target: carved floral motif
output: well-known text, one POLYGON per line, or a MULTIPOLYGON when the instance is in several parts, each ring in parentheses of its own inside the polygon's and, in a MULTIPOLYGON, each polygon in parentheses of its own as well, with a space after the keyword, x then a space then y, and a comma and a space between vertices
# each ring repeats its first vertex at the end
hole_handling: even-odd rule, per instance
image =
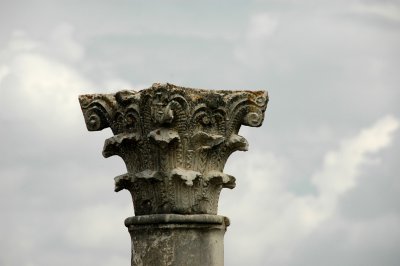
POLYGON ((104 142, 103 156, 108 157, 117 155, 124 159, 128 172, 115 178, 115 191, 126 189, 131 192, 136 215, 163 213, 173 213, 190 214, 201 213, 216 214, 220 189, 225 188, 235 188, 235 178, 222 172, 229 155, 237 150, 246 151, 248 147, 246 139, 238 134, 241 125, 256 127, 261 126, 269 97, 265 91, 238 91, 193 89, 180 87, 170 84, 161 84, 155 83, 150 88, 138 92, 125 90, 114 94, 103 94, 81 95, 79 99, 88 130, 95 131, 110 127, 115 135, 104 142))

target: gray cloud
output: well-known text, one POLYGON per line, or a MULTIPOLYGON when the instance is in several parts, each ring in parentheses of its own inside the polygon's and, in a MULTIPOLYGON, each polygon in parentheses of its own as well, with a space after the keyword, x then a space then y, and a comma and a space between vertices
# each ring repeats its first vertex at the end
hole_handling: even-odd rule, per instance
POLYGON ((245 3, 231 2, 192 4, 141 3, 120 1, 116 4, 88 1, 84 3, 41 1, 17 1, 1 4, 0 43, 0 117, 3 155, 0 159, 0 209, 3 214, 0 232, 2 236, 0 265, 129 265, 129 236, 123 225, 124 218, 133 215, 129 193, 113 193, 113 177, 124 172, 125 166, 119 158, 103 159, 101 155, 103 141, 112 134, 109 130, 93 133, 86 131, 77 100, 77 94, 115 91, 122 88, 143 88, 157 81, 168 81, 187 86, 232 89, 269 89, 271 100, 264 126, 258 129, 243 128, 241 133, 250 141, 250 151, 233 155, 225 171, 237 177, 237 189, 222 192, 219 212, 233 219, 226 235, 226 265, 233 265, 376 265, 397 266, 399 238, 398 159, 399 133, 395 129, 400 117, 399 100, 399 39, 395 1, 321 1, 257 1, 245 3))

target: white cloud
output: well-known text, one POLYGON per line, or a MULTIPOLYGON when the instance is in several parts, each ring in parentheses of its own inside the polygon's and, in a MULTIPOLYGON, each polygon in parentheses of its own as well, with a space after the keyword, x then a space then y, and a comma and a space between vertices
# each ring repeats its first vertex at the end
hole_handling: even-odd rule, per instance
MULTIPOLYGON (((9 43, 8 47, 2 50, 0 54, 3 64, 1 68, 2 80, 0 87, 3 93, 8 99, 24 103, 24 108, 18 108, 15 113, 26 117, 26 110, 31 115, 35 114, 37 118, 42 121, 36 125, 44 131, 51 129, 53 125, 57 124, 60 126, 71 127, 75 122, 76 115, 80 112, 77 106, 77 97, 83 89, 94 87, 94 83, 85 78, 75 70, 73 65, 57 60, 41 52, 37 47, 47 47, 46 45, 30 40, 24 33, 18 33, 13 36, 9 43)), ((50 50, 52 45, 48 46, 50 50)))
POLYGON ((75 28, 69 24, 64 22, 56 27, 51 36, 51 44, 50 44, 57 53, 60 56, 66 60, 70 61, 78 61, 83 59, 85 51, 83 46, 79 43, 77 41, 74 37, 75 32, 75 28))
MULTIPOLYGON (((120 217, 126 217, 132 213, 132 208, 126 204, 125 207, 116 208, 115 204, 109 204, 107 205, 89 206, 78 210, 72 214, 71 221, 72 221, 65 230, 65 234, 66 238, 73 246, 81 248, 101 248, 107 245, 112 246, 117 246, 123 248, 125 247, 124 243, 125 243, 124 239, 121 239, 121 235, 116 233, 117 229, 126 231, 123 225, 123 221, 120 217)), ((125 235, 125 238, 129 238, 129 235, 125 235)))
POLYGON ((257 154, 239 162, 234 171, 240 178, 250 178, 242 193, 246 194, 234 204, 227 206, 227 214, 232 218, 235 228, 228 229, 228 247, 241 252, 241 256, 228 262, 233 265, 242 265, 249 260, 255 261, 255 265, 288 265, 292 263, 290 254, 313 232, 326 220, 337 215, 337 206, 342 195, 357 185, 358 179, 364 166, 369 163, 372 155, 389 146, 393 139, 393 133, 399 128, 399 121, 391 115, 379 120, 369 128, 363 129, 355 137, 342 141, 338 149, 327 152, 322 167, 314 173, 310 180, 316 189, 316 193, 299 196, 292 193, 285 183, 285 168, 290 167, 285 160, 269 153, 257 154))
POLYGON ((11 37, 7 44, 6 49, 0 52, 0 55, 5 56, 3 55, 10 56, 14 53, 16 53, 26 51, 31 51, 40 47, 40 43, 37 42, 33 40, 23 31, 19 30, 14 30, 11 37))
POLYGON ((63 124, 56 121, 62 119, 65 126, 71 126, 71 123, 75 122, 76 115, 72 116, 80 111, 77 108, 77 95, 79 95, 83 88, 90 88, 94 87, 93 83, 80 75, 72 67, 37 53, 22 53, 15 56, 10 64, 10 68, 17 83, 18 88, 14 93, 19 94, 19 97, 39 116, 46 116, 51 121, 47 121, 51 124, 63 124), (64 114, 71 114, 67 116, 64 114))
POLYGON ((400 7, 399 3, 390 2, 384 1, 380 2, 376 1, 375 3, 367 3, 359 2, 352 7, 353 11, 356 13, 364 15, 369 15, 385 19, 390 21, 399 22, 400 22, 400 7))
MULTIPOLYGON (((168 78, 168 71, 183 80, 221 86, 257 86, 266 82, 274 89, 271 110, 281 131, 266 127, 257 132, 273 137, 275 145, 283 144, 278 152, 247 153, 238 155, 240 162, 229 172, 238 178, 236 190, 222 192, 220 213, 228 215, 233 222, 226 235, 226 254, 233 257, 225 265, 325 265, 321 263, 298 264, 299 253, 291 256, 301 246, 308 246, 314 256, 313 243, 306 242, 317 231, 337 232, 328 227, 337 223, 341 199, 358 187, 366 165, 373 167, 380 151, 391 144, 396 118, 385 119, 356 136, 345 141, 326 155, 326 159, 311 176, 308 169, 297 169, 291 155, 286 153, 293 142, 276 135, 293 130, 282 118, 285 113, 290 114, 290 124, 303 123, 304 127, 314 129, 310 121, 317 112, 308 115, 298 106, 304 106, 310 110, 322 110, 317 119, 331 129, 317 134, 323 144, 334 137, 340 126, 350 130, 362 119, 398 110, 394 102, 398 94, 389 94, 387 88, 396 84, 396 35, 387 36, 368 27, 360 27, 339 16, 349 11, 347 1, 326 5, 308 1, 306 5, 274 5, 272 13, 263 13, 267 5, 243 5, 243 11, 215 12, 216 20, 192 20, 197 10, 179 11, 173 16, 168 12, 155 17, 152 8, 139 8, 142 17, 132 16, 125 7, 103 6, 98 10, 108 14, 110 7, 122 14, 100 27, 104 16, 94 16, 89 24, 84 12, 69 14, 77 24, 76 31, 97 48, 89 54, 75 36, 74 26, 62 24, 47 34, 50 19, 41 8, 25 14, 44 15, 46 23, 33 19, 18 19, 17 25, 29 24, 30 35, 18 30, 0 53, 0 82, 3 130, 0 191, 3 199, 2 246, 1 265, 126 265, 129 261, 129 237, 122 220, 133 212, 98 203, 129 203, 130 195, 112 194, 112 177, 120 173, 125 166, 115 158, 104 161, 100 153, 103 140, 109 132, 86 133, 77 100, 77 94, 94 92, 98 88, 104 92, 129 87, 129 83, 118 78, 118 72, 125 76, 128 68, 140 80, 168 78), (316 193, 299 195, 291 192, 289 172, 304 180, 305 175, 314 177, 306 189, 315 184, 316 193), (208 47, 224 47, 238 41, 234 54, 238 66, 233 64, 229 56, 220 51, 211 65, 195 58, 210 58, 208 47), (339 123, 331 114, 333 109, 337 119, 350 111, 356 123, 339 123), (242 32, 242 19, 252 7, 261 12, 249 18, 246 30, 242 32), (368 58, 375 54, 378 63, 367 76, 368 58), (331 99, 342 108, 318 108, 331 99), (101 72, 92 69, 104 62, 108 66, 101 72), (343 76, 335 69, 346 70, 350 64, 349 76, 343 76), (332 97, 332 85, 336 91, 346 97, 332 97), (49 40, 33 40, 30 36, 46 36, 49 40), (195 38, 196 44, 184 41, 181 37, 195 38), (127 251, 121 257, 113 248, 127 251), (65 163, 64 159, 71 160, 76 169, 65 163), (166 53, 164 47, 179 47, 166 53), (187 71, 189 61, 196 71, 187 71), (109 56, 105 59, 100 56, 105 50, 109 56), (259 72, 253 70, 242 66, 255 66, 259 72), (297 121, 299 116, 308 117, 302 122, 297 121), (176 53, 182 46, 187 53, 176 53), (37 132, 45 135, 44 139, 38 139, 37 132), (227 81, 220 81, 226 71, 227 81), (169 40, 166 45, 158 40, 169 40), (171 64, 154 64, 159 61, 171 64), (272 62, 271 68, 263 68, 272 62)), ((383 246, 393 250, 388 257, 397 257, 399 219, 397 211, 392 217, 380 216, 375 220, 340 221, 338 232, 345 234, 344 241, 350 251, 366 252, 357 248, 367 241, 377 245, 369 252, 378 259, 383 246)), ((309 143, 315 143, 315 132, 306 132, 312 139, 296 146, 297 154, 309 158, 309 143)), ((365 16, 382 18, 384 12, 398 22, 396 10, 377 11, 363 10, 365 16)), ((57 19, 71 12, 71 6, 60 3, 54 13, 54 25, 58 25, 57 19)), ((296 130, 290 138, 303 140, 296 130)), ((14 24, 6 23, 3 28, 8 30, 14 24)), ((319 253, 330 249, 322 246, 319 253)), ((326 241, 332 243, 329 235, 326 241)))
POLYGON ((3 94, 2 100, 3 105, 13 105, 7 108, 13 109, 13 115, 19 119, 26 119, 27 116, 36 117, 40 122, 32 124, 41 132, 50 134, 54 130, 66 129, 79 135, 79 130, 71 130, 81 125, 81 113, 78 102, 78 95, 93 92, 97 87, 112 86, 104 89, 115 90, 120 88, 129 89, 129 83, 122 79, 114 78, 115 79, 94 80, 83 75, 80 66, 84 61, 84 48, 75 40, 73 35, 74 31, 71 25, 63 23, 55 29, 49 42, 39 42, 31 39, 28 35, 21 31, 14 32, 6 47, 0 51, 0 60, 2 64, 0 68, 0 88, 3 94), (11 102, 23 102, 24 108, 16 108, 11 102))
POLYGON ((243 41, 235 48, 234 53, 235 58, 239 61, 247 65, 258 65, 262 63, 264 59, 263 57, 266 53, 268 48, 268 42, 275 33, 277 29, 279 23, 277 18, 267 13, 259 13, 252 16, 249 21, 247 29, 243 36, 243 41))
POLYGON ((390 214, 381 217, 377 217, 373 219, 365 221, 359 221, 349 222, 345 224, 344 228, 347 232, 346 236, 347 240, 347 245, 352 248, 357 249, 362 249, 366 247, 378 250, 383 248, 389 248, 395 246, 400 239, 400 218, 398 215, 390 214), (367 247, 366 243, 370 244, 367 247))
MULTIPOLYGON (((0 193, 3 200, 0 205, 4 217, 0 234, 5 238, 1 246, 4 254, 0 255, 0 264, 9 265, 53 265, 61 260, 60 265, 67 265, 75 247, 86 247, 98 250, 112 242, 115 247, 118 243, 129 248, 129 235, 124 233, 125 239, 120 239, 116 229, 126 231, 122 220, 133 212, 106 205, 85 207, 85 197, 93 197, 90 192, 82 193, 76 185, 89 187, 94 190, 99 188, 99 181, 91 185, 79 176, 85 172, 83 165, 90 165, 90 162, 77 162, 73 155, 80 152, 76 143, 81 142, 85 127, 78 100, 78 94, 89 93, 102 86, 103 82, 88 77, 79 70, 85 59, 82 47, 74 41, 72 28, 65 24, 55 30, 52 41, 35 41, 22 31, 16 31, 5 46, 0 48, 0 105, 2 109, 0 120, 6 123, 1 132, 4 139, 0 148, 6 156, 1 160, 0 175, 0 193), (84 203, 72 213, 70 209, 74 204, 66 201, 64 196, 70 194, 74 197, 80 197, 84 203), (31 216, 28 223, 20 222, 23 215, 31 216), (54 252, 62 252, 60 256, 45 252, 45 248, 54 252), (75 164, 79 169, 80 174, 76 177, 75 164), (65 161, 57 156, 66 156, 70 159, 65 161), (60 228, 52 228, 56 220, 60 228), (61 206, 57 210, 52 209, 57 203, 61 206), (69 213, 74 216, 65 219, 69 213), (11 225, 15 230, 7 230, 11 225), (20 252, 27 255, 21 257, 20 252)), ((103 261, 104 265, 121 262, 122 258, 115 256, 103 261)), ((90 254, 78 256, 75 261, 85 260, 90 254)), ((97 256, 91 254, 93 263, 83 264, 88 265, 96 264, 97 256)), ((112 195, 112 175, 109 184, 112 195)), ((121 78, 118 83, 128 85, 121 78)), ((101 154, 101 141, 98 153, 101 154)))
POLYGON ((5 66, 7 65, 3 65, 1 66, 0 67, 0 86, 2 81, 10 72, 9 67, 5 66))
POLYGON ((249 41, 255 42, 259 41, 263 41, 273 35, 276 30, 278 23, 278 21, 270 15, 266 13, 260 13, 251 17, 250 19, 248 31, 246 34, 246 40, 249 41))
POLYGON ((324 163, 321 170, 312 177, 312 181, 318 190, 321 196, 326 197, 335 197, 347 191, 355 186, 357 177, 363 164, 368 162, 368 155, 378 152, 381 149, 389 145, 392 139, 392 134, 399 126, 398 120, 391 116, 388 116, 381 119, 371 127, 363 130, 356 137, 342 142, 338 151, 329 152, 325 157, 324 163))

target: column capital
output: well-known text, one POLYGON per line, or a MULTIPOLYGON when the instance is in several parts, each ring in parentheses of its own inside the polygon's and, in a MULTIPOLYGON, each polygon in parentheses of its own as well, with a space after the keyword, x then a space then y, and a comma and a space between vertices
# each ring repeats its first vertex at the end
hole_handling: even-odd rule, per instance
POLYGON ((96 131, 110 127, 114 135, 105 141, 103 152, 104 157, 118 155, 124 160, 128 172, 115 178, 115 191, 126 189, 131 192, 136 215, 165 214, 169 213, 182 214, 217 214, 218 199, 221 188, 235 188, 235 177, 222 172, 229 155, 238 150, 245 151, 249 147, 246 139, 238 134, 241 125, 256 127, 261 126, 269 97, 265 91, 244 91, 190 89, 173 85, 155 83, 149 88, 138 92, 125 90, 112 94, 99 94, 81 95, 79 99, 88 131, 96 131))

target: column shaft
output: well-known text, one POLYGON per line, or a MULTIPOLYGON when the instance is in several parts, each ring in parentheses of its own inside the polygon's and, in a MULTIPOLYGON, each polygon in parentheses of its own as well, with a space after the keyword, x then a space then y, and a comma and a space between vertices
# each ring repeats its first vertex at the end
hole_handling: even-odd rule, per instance
POLYGON ((150 215, 130 217, 125 221, 132 239, 132 260, 131 265, 140 266, 150 265, 165 266, 224 266, 224 249, 223 240, 226 228, 229 224, 227 217, 212 215, 181 215, 167 214, 165 215, 150 215))

